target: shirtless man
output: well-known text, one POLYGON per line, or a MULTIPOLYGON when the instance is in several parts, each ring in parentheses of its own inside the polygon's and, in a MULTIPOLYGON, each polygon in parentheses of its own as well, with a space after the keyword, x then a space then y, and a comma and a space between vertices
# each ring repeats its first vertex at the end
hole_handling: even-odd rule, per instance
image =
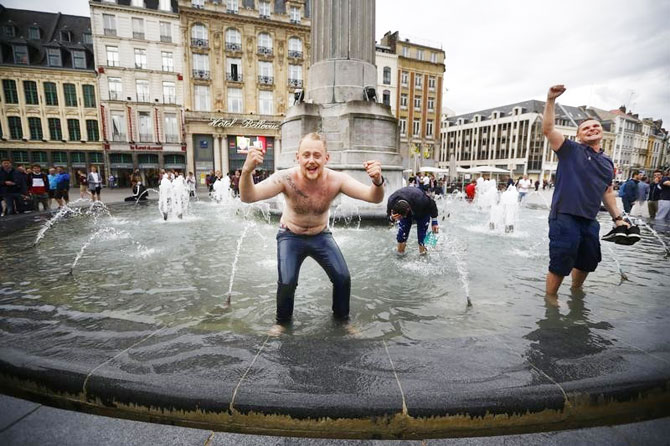
POLYGON ((329 159, 325 138, 317 133, 309 133, 302 138, 296 155, 298 166, 278 172, 258 184, 253 183, 252 172, 263 160, 264 153, 261 148, 250 147, 241 174, 239 184, 241 201, 248 203, 264 200, 283 193, 287 201, 280 222, 280 228, 277 236, 278 280, 276 320, 278 324, 286 324, 292 320, 295 290, 297 286, 300 267, 306 257, 312 257, 322 266, 333 284, 332 309, 335 319, 348 320, 351 280, 346 263, 328 228, 328 213, 332 200, 340 193, 372 203, 380 203, 384 196, 383 179, 380 161, 367 161, 362 164, 373 183, 368 187, 346 174, 325 167, 329 159))

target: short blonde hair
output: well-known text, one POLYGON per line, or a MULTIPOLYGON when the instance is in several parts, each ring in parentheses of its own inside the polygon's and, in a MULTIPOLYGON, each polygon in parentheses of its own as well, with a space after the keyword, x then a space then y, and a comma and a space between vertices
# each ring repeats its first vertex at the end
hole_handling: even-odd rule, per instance
POLYGON ((327 146, 326 137, 322 133, 316 132, 312 132, 308 133, 302 137, 299 143, 298 150, 299 151, 302 144, 304 140, 308 139, 317 141, 321 141, 323 145, 326 152, 327 152, 327 146))

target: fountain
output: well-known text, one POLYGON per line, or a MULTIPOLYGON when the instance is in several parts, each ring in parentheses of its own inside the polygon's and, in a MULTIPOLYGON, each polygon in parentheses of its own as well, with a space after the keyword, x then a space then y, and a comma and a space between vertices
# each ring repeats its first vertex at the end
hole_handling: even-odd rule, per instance
POLYGON ((185 179, 181 173, 175 177, 171 174, 165 173, 162 178, 159 187, 159 204, 158 208, 164 220, 168 220, 170 216, 182 219, 184 214, 188 211, 189 203, 189 194, 185 179))

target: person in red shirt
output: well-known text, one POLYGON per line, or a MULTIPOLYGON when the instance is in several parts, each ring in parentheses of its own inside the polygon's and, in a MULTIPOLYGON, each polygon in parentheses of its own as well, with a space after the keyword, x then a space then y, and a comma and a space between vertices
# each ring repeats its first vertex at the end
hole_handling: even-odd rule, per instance
POLYGON ((476 182, 474 179, 466 186, 465 191, 466 195, 466 199, 468 202, 472 202, 474 198, 476 190, 476 182))
POLYGON ((32 173, 29 174, 27 179, 28 191, 32 199, 34 211, 39 211, 39 204, 41 203, 44 211, 48 211, 50 209, 49 202, 49 181, 47 175, 41 172, 41 166, 36 164, 32 169, 32 173))

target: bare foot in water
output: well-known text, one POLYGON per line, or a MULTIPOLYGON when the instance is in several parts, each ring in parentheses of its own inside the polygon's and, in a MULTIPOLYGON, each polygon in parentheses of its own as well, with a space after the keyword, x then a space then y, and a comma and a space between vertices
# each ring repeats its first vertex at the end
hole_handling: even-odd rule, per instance
POLYGON ((276 324, 272 326, 268 332, 268 335, 272 336, 277 337, 285 333, 287 328, 282 325, 276 324))

